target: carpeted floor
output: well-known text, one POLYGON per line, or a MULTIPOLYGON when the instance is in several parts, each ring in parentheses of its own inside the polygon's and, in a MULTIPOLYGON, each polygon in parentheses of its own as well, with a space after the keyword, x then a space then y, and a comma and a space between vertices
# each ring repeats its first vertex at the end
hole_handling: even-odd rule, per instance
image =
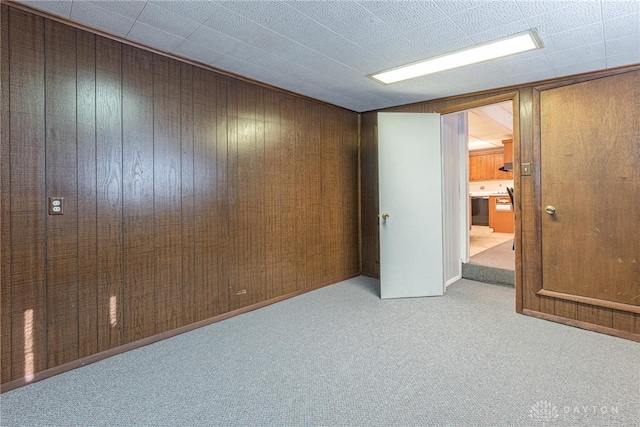
POLYGON ((514 314, 514 289, 462 280, 450 286, 444 297, 380 300, 378 280, 361 277, 330 286, 75 370, 1 395, 1 426, 457 426, 640 426, 640 343, 514 314))
POLYGON ((479 265, 507 270, 515 270, 515 252, 513 249, 513 240, 508 240, 510 241, 504 242, 470 257, 469 263, 472 264, 479 265))

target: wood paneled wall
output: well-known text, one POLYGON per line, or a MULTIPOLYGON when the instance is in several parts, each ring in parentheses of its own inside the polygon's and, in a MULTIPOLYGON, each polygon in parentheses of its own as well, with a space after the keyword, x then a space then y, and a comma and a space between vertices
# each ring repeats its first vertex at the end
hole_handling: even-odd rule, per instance
POLYGON ((228 77, 2 5, 2 94, 1 297, 2 383, 29 377, 48 369, 240 308, 359 274, 358 227, 358 114, 228 77), (64 196, 64 215, 47 215, 47 197, 64 196))
MULTIPOLYGON (((574 301, 567 301, 538 294, 542 287, 542 257, 540 244, 542 227, 541 220, 540 168, 541 162, 539 140, 540 132, 534 94, 538 85, 531 84, 517 87, 402 106, 383 110, 401 112, 446 112, 460 111, 513 98, 516 124, 514 131, 514 166, 516 237, 516 296, 515 307, 518 312, 571 325, 620 336, 640 341, 640 315, 574 301), (529 176, 520 176, 520 165, 523 161, 532 164, 533 173, 529 176)), ((362 274, 379 278, 378 194, 377 169, 377 111, 361 114, 361 159, 362 181, 361 191, 362 207, 361 219, 362 241, 362 274)), ((640 69, 640 65, 617 70, 604 71, 571 78, 557 79, 553 84, 568 84, 591 79, 602 79, 625 72, 640 69)), ((625 141, 611 141, 617 143, 626 143, 630 151, 638 142, 632 136, 625 141)), ((624 105, 625 109, 640 110, 640 105, 624 105)), ((591 262, 577 257, 575 262, 591 262)), ((631 197, 628 193, 619 197, 631 197)))

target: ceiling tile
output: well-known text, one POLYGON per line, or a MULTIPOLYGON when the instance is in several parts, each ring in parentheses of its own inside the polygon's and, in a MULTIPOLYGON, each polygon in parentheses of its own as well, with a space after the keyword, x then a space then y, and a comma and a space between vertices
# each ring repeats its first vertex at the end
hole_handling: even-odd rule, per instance
POLYGON ((636 14, 640 13, 640 1, 636 0, 602 0, 602 14, 604 20, 609 20, 615 18, 632 14, 636 14))
POLYGON ((337 4, 333 5, 324 1, 298 1, 296 2, 288 2, 289 5, 310 18, 333 31, 357 45, 364 47, 383 41, 397 34, 397 32, 384 22, 366 9, 359 2, 337 2, 337 4))
POLYGON ((607 56, 607 68, 611 68, 630 65, 635 64, 640 64, 640 49, 639 51, 613 56, 607 56))
POLYGON ((455 25, 448 17, 434 22, 427 26, 418 28, 410 31, 402 31, 403 36, 416 46, 425 45, 426 43, 425 49, 431 50, 436 45, 446 43, 452 40, 458 40, 467 38, 467 32, 462 30, 459 26, 455 25))
MULTIPOLYGON (((119 15, 135 20, 138 16, 146 4, 146 0, 129 0, 125 1, 109 0, 91 0, 88 2, 107 10, 108 10, 119 15)), ((75 0, 74 4, 78 4, 79 2, 75 0)))
POLYGON ((583 61, 554 68, 558 76, 565 76, 589 72, 591 71, 605 69, 606 67, 606 60, 603 58, 596 58, 594 59, 588 59, 587 61, 583 61))
POLYGON ((545 53, 553 69, 556 70, 561 67, 584 62, 586 57, 587 58, 598 60, 604 59, 605 55, 605 48, 604 43, 597 43, 595 44, 582 46, 572 49, 549 53, 545 53))
POLYGON ((445 14, 450 15, 454 15, 473 8, 490 3, 492 1, 482 0, 459 0, 455 1, 447 0, 435 0, 434 2, 445 14))
POLYGON ((354 86, 358 86, 358 83, 364 82, 363 73, 336 61, 322 56, 305 56, 293 61, 285 61, 288 62, 294 62, 297 64, 310 70, 316 70, 321 69, 326 73, 330 75, 335 79, 345 82, 348 82, 354 86))
POLYGON ((405 2, 401 1, 360 1, 360 4, 378 18, 396 31, 410 31, 417 28, 425 26, 429 23, 446 18, 446 14, 434 2, 426 1, 405 2))
POLYGON ((72 0, 66 1, 46 0, 44 1, 23 1, 22 3, 28 6, 45 11, 54 15, 63 17, 69 19, 71 11, 72 5, 72 0))
POLYGON ((221 53, 215 51, 189 40, 183 40, 179 45, 175 47, 172 53, 179 56, 204 64, 208 64, 216 59, 221 53))
POLYGON ((257 80, 259 77, 264 83, 263 77, 268 76, 271 72, 269 70, 238 57, 226 55, 219 55, 211 62, 207 64, 223 71, 228 71, 234 74, 257 80))
POLYGON ((71 12, 70 19, 77 21, 96 29, 104 31, 111 34, 124 37, 129 31, 135 22, 133 19, 127 18, 108 10, 87 2, 74 1, 71 12))
POLYGON ((526 31, 530 29, 529 25, 525 19, 513 22, 512 22, 500 27, 496 27, 483 32, 475 33, 470 32, 469 37, 472 40, 477 44, 479 44, 491 41, 526 31))
MULTIPOLYGON (((204 47, 205 49, 225 54, 231 53, 234 49, 236 44, 241 43, 241 41, 230 36, 222 33, 204 25, 200 25, 193 33, 188 36, 186 40, 204 47)), ((198 52, 194 50, 194 55, 198 52)))
POLYGON ((548 69, 531 69, 527 72, 523 73, 509 76, 510 82, 514 85, 540 81, 556 77, 555 71, 548 69))
POLYGON ((210 1, 190 0, 161 0, 157 1, 149 1, 148 3, 158 7, 162 8, 193 21, 201 23, 210 18, 221 6, 216 3, 210 1))
POLYGON ((575 0, 552 0, 554 1, 546 0, 518 0, 518 7, 521 11, 524 17, 528 17, 547 14, 553 11, 564 8, 571 5, 577 1, 575 0))
POLYGON ((547 36, 544 40, 544 47, 547 52, 555 52, 575 48, 584 45, 589 45, 595 43, 602 42, 604 38, 601 23, 591 25, 547 36))
POLYGON ((200 23, 190 20, 184 16, 178 15, 166 9, 161 8, 152 4, 147 4, 139 15, 138 21, 153 27, 158 28, 164 31, 178 36, 184 38, 188 36, 200 26, 200 23))
MULTIPOLYGON (((252 20, 242 16, 235 12, 224 7, 221 7, 207 20, 202 24, 228 36, 247 43, 251 43, 256 40, 263 38, 265 34, 274 31, 252 20)), ((239 3, 246 3, 244 2, 236 2, 239 3)))
POLYGON ((408 40, 407 38, 401 35, 398 35, 382 42, 369 46, 367 51, 375 52, 375 55, 384 61, 384 65, 379 69, 373 70, 372 72, 405 64, 423 58, 423 56, 416 52, 416 45, 408 40))
POLYGON ((632 35, 619 38, 607 40, 605 43, 606 51, 607 56, 615 56, 623 54, 631 54, 640 52, 640 34, 636 34, 632 35))
MULTIPOLYGON (((636 35, 640 34, 640 13, 635 13, 637 14, 628 15, 604 21, 604 33, 607 39, 612 39, 632 35, 636 35)), ((638 4, 640 4, 639 0, 638 4)))
POLYGON ((512 76, 529 73, 533 70, 548 71, 554 72, 553 71, 545 55, 539 50, 531 52, 536 52, 537 54, 533 56, 526 57, 523 59, 518 58, 518 56, 514 56, 509 58, 505 58, 499 61, 496 61, 496 64, 506 76, 512 76))
POLYGON ((133 41, 149 46, 151 45, 164 52, 171 52, 184 41, 184 39, 174 34, 165 32, 155 27, 150 26, 140 22, 136 22, 128 34, 128 38, 133 41))
POLYGON ((525 19, 514 1, 494 1, 490 2, 482 3, 480 5, 449 17, 457 25, 466 32, 475 32, 475 33, 487 31, 504 25, 507 23, 519 21, 525 19))
POLYGON ((602 20, 600 1, 591 1, 583 0, 571 2, 570 6, 540 15, 532 16, 524 16, 531 28, 536 28, 539 34, 543 39, 549 35, 563 32, 569 30, 593 24, 602 20))
POLYGON ((268 69, 272 63, 281 61, 281 59, 274 55, 264 51, 252 45, 245 43, 238 43, 231 52, 226 55, 237 58, 254 65, 268 69))

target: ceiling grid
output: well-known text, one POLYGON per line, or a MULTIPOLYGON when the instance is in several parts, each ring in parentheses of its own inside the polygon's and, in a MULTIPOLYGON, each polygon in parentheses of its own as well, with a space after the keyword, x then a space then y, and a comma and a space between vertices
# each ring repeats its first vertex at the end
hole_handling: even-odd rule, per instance
POLYGON ((511 0, 283 1, 135 0, 113 1, 87 0, 52 0, 42 1, 16 0, 21 3, 107 33, 228 72, 359 112, 587 72, 640 63, 640 0, 511 0), (382 85, 366 76, 373 73, 522 32, 534 28, 543 44, 542 49, 388 85, 382 85))

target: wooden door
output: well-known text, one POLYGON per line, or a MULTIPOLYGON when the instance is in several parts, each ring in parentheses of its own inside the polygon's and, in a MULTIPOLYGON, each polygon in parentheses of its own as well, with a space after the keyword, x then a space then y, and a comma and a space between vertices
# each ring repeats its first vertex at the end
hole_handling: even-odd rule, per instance
POLYGON ((542 271, 543 289, 538 294, 639 313, 640 299, 640 111, 640 70, 606 78, 598 79, 542 91, 540 95, 540 120, 542 259, 542 271))

